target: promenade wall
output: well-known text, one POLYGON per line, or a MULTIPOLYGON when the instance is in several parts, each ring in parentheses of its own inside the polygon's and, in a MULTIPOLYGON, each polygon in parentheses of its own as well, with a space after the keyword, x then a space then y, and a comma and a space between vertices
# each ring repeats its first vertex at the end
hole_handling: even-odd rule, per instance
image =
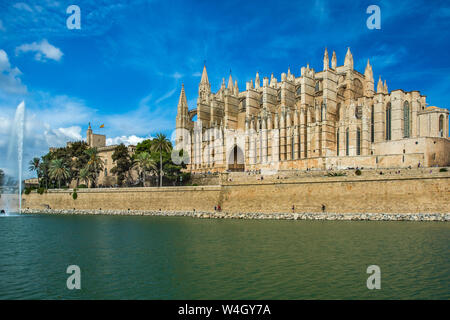
POLYGON ((78 190, 76 200, 71 199, 72 190, 50 190, 42 195, 33 192, 28 195, 23 195, 23 208, 40 209, 49 207, 52 209, 129 210, 180 211, 214 211, 214 206, 220 205, 223 212, 236 213, 248 213, 252 212, 269 213, 292 212, 292 205, 296 213, 321 213, 323 204, 326 212, 343 213, 450 213, 450 172, 428 174, 424 172, 379 175, 375 172, 367 173, 364 170, 361 176, 330 177, 312 174, 308 177, 282 176, 280 177, 273 175, 262 180, 256 175, 225 175, 221 180, 221 185, 188 187, 83 189, 78 190))

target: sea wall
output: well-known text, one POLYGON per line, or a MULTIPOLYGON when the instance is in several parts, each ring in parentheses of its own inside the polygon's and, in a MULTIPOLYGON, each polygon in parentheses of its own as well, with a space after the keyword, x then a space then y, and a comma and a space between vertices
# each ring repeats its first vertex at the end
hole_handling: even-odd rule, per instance
POLYGON ((72 190, 51 190, 41 195, 35 192, 23 196, 22 208, 31 208, 74 209, 112 210, 110 209, 125 210, 161 210, 166 211, 189 210, 209 210, 217 204, 221 191, 221 186, 203 186, 199 187, 165 187, 159 188, 155 187, 139 188, 111 188, 89 189, 79 189, 77 192, 77 198, 75 201, 72 196, 72 190))
POLYGON ((449 172, 417 176, 405 175, 398 176, 372 175, 365 176, 360 176, 330 177, 322 176, 298 179, 277 179, 273 177, 260 180, 255 176, 236 180, 222 179, 222 185, 216 186, 104 189, 80 189, 77 193, 77 199, 73 200, 70 190, 54 190, 40 195, 35 192, 23 196, 23 208, 38 209, 48 208, 62 210, 134 210, 175 212, 190 211, 214 212, 214 206, 220 205, 223 213, 292 213, 292 205, 295 213, 323 213, 323 208, 325 212, 342 213, 393 213, 398 214, 425 213, 450 213, 450 176, 449 172))

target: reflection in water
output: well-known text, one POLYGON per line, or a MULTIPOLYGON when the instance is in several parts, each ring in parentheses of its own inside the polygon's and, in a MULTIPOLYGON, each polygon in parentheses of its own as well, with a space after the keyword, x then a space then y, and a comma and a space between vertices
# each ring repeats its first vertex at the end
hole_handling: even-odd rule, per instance
POLYGON ((0 247, 0 299, 32 298, 102 299, 352 299, 450 299, 449 227, 447 223, 305 221, 262 221, 206 220, 179 217, 87 216, 22 216, 16 219, 0 219, 0 241, 9 245, 0 247), (70 292, 65 286, 67 265, 80 265, 82 290, 70 292), (367 277, 366 268, 373 264, 381 266, 381 290, 368 290, 366 286, 367 277))

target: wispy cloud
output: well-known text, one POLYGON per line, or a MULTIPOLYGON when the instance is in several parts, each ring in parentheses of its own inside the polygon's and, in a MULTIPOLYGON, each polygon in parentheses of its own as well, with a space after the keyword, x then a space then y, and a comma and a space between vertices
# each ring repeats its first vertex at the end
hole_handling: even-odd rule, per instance
POLYGON ((176 92, 177 88, 173 88, 173 89, 169 91, 155 101, 156 104, 158 104, 163 101, 169 98, 176 92))
POLYGON ((106 142, 108 146, 109 145, 117 145, 122 143, 126 145, 136 145, 146 139, 150 139, 153 138, 149 136, 145 137, 139 137, 135 135, 130 135, 132 136, 122 136, 111 138, 107 138, 106 142))
POLYGON ((18 54, 30 52, 35 53, 35 60, 44 62, 48 60, 60 61, 64 53, 58 48, 52 45, 45 39, 40 42, 35 42, 28 44, 23 44, 17 47, 15 51, 17 56, 18 54))
POLYGON ((13 6, 15 9, 22 10, 30 12, 33 12, 33 9, 27 4, 23 2, 17 2, 19 3, 15 3, 13 6))
POLYGON ((9 61, 8 55, 4 50, 0 49, 0 86, 1 90, 5 93, 20 94, 26 93, 27 89, 22 83, 20 76, 21 76, 21 71, 16 67, 12 67, 9 61))

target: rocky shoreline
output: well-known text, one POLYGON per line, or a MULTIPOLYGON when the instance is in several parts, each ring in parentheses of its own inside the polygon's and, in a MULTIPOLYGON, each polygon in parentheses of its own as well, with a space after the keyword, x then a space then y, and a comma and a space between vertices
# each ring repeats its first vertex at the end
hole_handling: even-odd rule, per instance
POLYGON ((78 209, 74 210, 62 209, 22 209, 22 214, 50 214, 71 215, 75 214, 80 215, 129 215, 152 216, 177 216, 208 219, 242 219, 265 220, 327 220, 350 221, 438 221, 445 222, 450 221, 450 213, 412 213, 408 214, 404 213, 330 213, 239 213, 213 212, 191 211, 192 212, 162 211, 130 210, 88 210, 78 209))

